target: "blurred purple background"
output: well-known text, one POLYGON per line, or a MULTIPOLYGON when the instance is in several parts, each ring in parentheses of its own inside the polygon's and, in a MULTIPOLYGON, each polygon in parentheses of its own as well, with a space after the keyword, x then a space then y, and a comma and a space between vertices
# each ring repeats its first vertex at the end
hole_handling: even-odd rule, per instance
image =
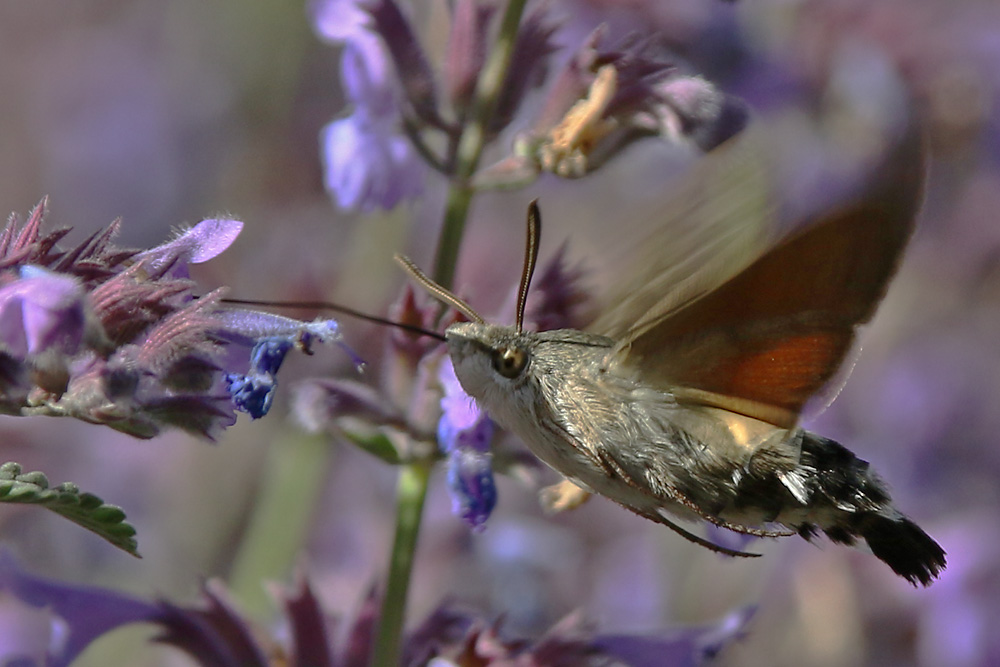
MULTIPOLYGON (((1000 254, 1000 10, 993 0, 813 0, 745 0, 735 6, 706 0, 561 0, 554 9, 566 19, 561 39, 573 44, 603 20, 616 35, 653 27, 695 69, 746 100, 781 143, 779 184, 807 196, 823 192, 814 179, 814 151, 825 141, 849 153, 871 127, 837 125, 837 105, 880 104, 885 70, 896 71, 917 100, 934 151, 927 201, 903 267, 877 318, 862 336, 863 354, 837 402, 807 426, 843 442, 883 473, 901 506, 948 550, 949 568, 929 590, 914 590, 873 557, 820 540, 815 546, 794 539, 759 545, 766 558, 744 562, 718 557, 601 499, 555 519, 541 516, 534 491, 516 480, 499 477, 500 502, 484 533, 473 534, 450 513, 441 470, 429 496, 414 576, 410 617, 417 621, 449 595, 476 605, 520 633, 538 632, 578 607, 607 631, 641 632, 716 619, 740 604, 760 604, 748 638, 722 657, 730 665, 987 665, 1000 663, 1000 254), (828 135, 818 138, 812 121, 822 113, 828 135)), ((337 51, 318 42, 297 2, 38 0, 0 6, 0 210, 26 212, 45 194, 51 196, 50 226, 73 225, 78 240, 119 215, 125 220, 121 244, 147 247, 167 238, 173 229, 225 211, 247 223, 236 245, 197 274, 205 288, 229 284, 235 297, 279 299, 328 298, 381 313, 403 280, 390 258, 401 249, 426 266, 433 250, 443 187, 411 208, 363 218, 339 213, 323 190, 317 133, 340 109, 337 51)), ((1 541, 36 573, 188 601, 203 575, 226 576, 258 490, 268 448, 290 424, 287 391, 270 417, 252 425, 242 420, 215 446, 176 433, 147 442, 67 420, 0 418, 0 458, 45 471, 54 484, 69 479, 125 508, 137 529, 143 560, 135 560, 67 522, 36 508, 0 507, 1 541)), ((665 147, 638 147, 584 182, 544 179, 524 192, 482 195, 475 203, 458 274, 463 293, 485 314, 498 310, 519 273, 524 204, 540 195, 546 219, 543 258, 569 238, 569 258, 591 269, 590 286, 614 279, 615 267, 601 256, 626 230, 631 206, 659 191, 684 159, 665 147)), ((383 570, 391 539, 395 470, 352 447, 331 443, 335 451, 320 506, 314 508, 306 560, 325 607, 349 614, 383 570)), ((173 651, 145 646, 146 631, 135 627, 100 640, 79 664, 187 664, 173 651)), ((368 326, 342 320, 347 340, 378 370, 381 341, 368 326)), ((300 376, 353 372, 341 355, 325 354, 289 362, 300 376)), ((425 3, 419 19, 431 35, 441 3, 425 3)))

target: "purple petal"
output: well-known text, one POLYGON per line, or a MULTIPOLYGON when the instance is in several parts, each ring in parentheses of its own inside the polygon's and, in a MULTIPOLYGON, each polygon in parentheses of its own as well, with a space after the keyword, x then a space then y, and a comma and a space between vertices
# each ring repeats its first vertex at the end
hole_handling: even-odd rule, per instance
POLYGON ((444 358, 439 367, 438 378, 444 391, 444 395, 441 400, 442 416, 439 426, 439 442, 442 446, 453 441, 456 431, 462 431, 476 428, 481 422, 488 420, 485 413, 481 411, 472 398, 462 388, 456 376, 452 362, 449 358, 444 358), (448 429, 446 433, 441 432, 442 427, 448 429))
POLYGON ((78 350, 82 341, 85 327, 84 290, 74 278, 35 267, 23 267, 21 272, 22 278, 0 288, 0 340, 11 355, 23 357, 27 354, 36 354, 52 347, 71 354, 78 350))
POLYGON ((394 77, 387 58, 385 48, 375 35, 369 33, 351 40, 345 45, 341 61, 342 81, 347 99, 357 107, 363 108, 366 114, 373 116, 391 116, 396 112, 397 104, 394 77))
POLYGON ((366 32, 368 25, 372 22, 369 13, 359 7, 359 0, 313 0, 310 4, 308 10, 317 33, 326 40, 337 43, 352 39, 366 32))
POLYGON ((66 635, 47 651, 46 664, 55 667, 68 665, 94 640, 107 632, 126 624, 156 620, 161 612, 156 605, 108 590, 95 587, 66 584, 31 575, 21 569, 11 555, 5 552, 0 554, 0 589, 9 593, 21 601, 34 607, 47 608, 61 625, 66 635))
POLYGON ((188 264, 205 262, 213 258, 228 248, 242 231, 243 223, 237 220, 225 219, 207 219, 187 230, 173 240, 136 255, 136 260, 143 261, 148 271, 155 275, 165 275, 175 278, 189 278, 188 264))
POLYGON ((622 635, 597 637, 594 642, 594 646, 634 667, 669 665, 680 667, 695 667, 715 657, 730 644, 745 636, 747 624, 755 612, 755 607, 747 607, 732 613, 715 625, 696 627, 667 634, 661 637, 633 636, 622 635))
POLYGON ((452 501, 452 513, 462 518, 475 529, 481 529, 496 503, 497 494, 493 477, 490 445, 495 429, 494 423, 463 390, 456 376, 450 359, 444 358, 439 368, 438 377, 444 392, 441 402, 442 414, 438 424, 438 441, 440 449, 449 454, 448 469, 448 486, 452 501))
POLYGON ((393 119, 370 117, 360 108, 351 116, 331 122, 321 132, 321 148, 325 171, 325 187, 334 195, 341 209, 369 212, 379 209, 391 209, 404 200, 413 199, 423 191, 423 164, 406 138, 396 133, 393 119))

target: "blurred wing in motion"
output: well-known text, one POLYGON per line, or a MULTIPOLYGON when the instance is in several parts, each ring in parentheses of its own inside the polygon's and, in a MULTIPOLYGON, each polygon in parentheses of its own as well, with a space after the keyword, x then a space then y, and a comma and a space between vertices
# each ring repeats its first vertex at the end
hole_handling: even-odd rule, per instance
POLYGON ((647 212, 635 214, 634 226, 650 225, 656 230, 627 252, 629 265, 636 267, 630 278, 616 282, 613 292, 605 295, 603 313, 587 330, 619 340, 711 291, 748 266, 771 246, 776 214, 770 185, 766 177, 773 172, 765 158, 763 137, 748 129, 713 152, 701 158, 673 191, 666 204, 661 198, 647 212))
MULTIPOLYGON (((720 407, 784 427, 793 427, 804 403, 834 376, 852 345, 858 325, 870 319, 885 291, 911 233, 921 198, 925 169, 920 136, 912 129, 873 172, 863 191, 854 201, 797 232, 712 290, 705 273, 689 273, 668 295, 638 317, 609 355, 606 364, 612 372, 638 375, 644 383, 673 391, 679 400, 720 407)), ((720 223, 721 240, 714 241, 713 255, 707 262, 715 276, 741 263, 744 257, 757 255, 756 232, 730 230, 720 223), (737 244, 747 243, 742 254, 737 244)), ((751 218, 767 209, 750 194, 734 197, 726 214, 739 214, 738 206, 748 207, 751 218)))

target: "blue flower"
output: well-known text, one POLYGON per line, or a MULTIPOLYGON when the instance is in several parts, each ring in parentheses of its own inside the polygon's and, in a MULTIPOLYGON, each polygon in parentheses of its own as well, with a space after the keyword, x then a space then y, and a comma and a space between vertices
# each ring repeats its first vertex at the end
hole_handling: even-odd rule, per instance
POLYGON ((438 375, 445 393, 441 400, 442 414, 438 426, 438 444, 448 456, 448 469, 447 478, 453 513, 463 519, 475 530, 481 530, 496 504, 497 492, 493 477, 490 445, 495 429, 494 423, 461 388, 450 360, 446 357, 441 364, 438 375))
MULTIPOLYGON (((224 376, 225 385, 236 409, 247 413, 254 419, 264 417, 270 409, 278 383, 276 376, 288 352, 296 346, 309 354, 313 343, 339 342, 340 337, 336 320, 318 320, 308 323, 276 315, 252 311, 234 310, 223 314, 223 319, 229 326, 222 335, 237 345, 251 345, 249 369, 246 373, 229 373, 224 376)), ((357 356, 342 344, 356 360, 357 356)))

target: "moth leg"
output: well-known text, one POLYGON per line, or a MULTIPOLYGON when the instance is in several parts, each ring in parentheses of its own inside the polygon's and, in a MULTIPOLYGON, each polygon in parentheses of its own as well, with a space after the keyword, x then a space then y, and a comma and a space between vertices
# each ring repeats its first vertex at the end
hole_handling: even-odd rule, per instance
POLYGON ((550 515, 574 509, 580 506, 590 498, 591 494, 568 479, 564 479, 559 483, 545 487, 539 492, 539 501, 545 513, 550 515))
POLYGON ((727 521, 712 517, 705 516, 706 520, 719 527, 724 528, 737 533, 766 538, 776 538, 793 536, 798 534, 798 531, 784 530, 776 530, 760 529, 746 526, 739 524, 733 524, 727 521))
POLYGON ((712 551, 733 557, 754 558, 760 557, 761 554, 741 551, 724 547, 713 543, 690 532, 658 514, 645 513, 624 505, 623 506, 641 516, 666 526, 689 541, 712 551))

